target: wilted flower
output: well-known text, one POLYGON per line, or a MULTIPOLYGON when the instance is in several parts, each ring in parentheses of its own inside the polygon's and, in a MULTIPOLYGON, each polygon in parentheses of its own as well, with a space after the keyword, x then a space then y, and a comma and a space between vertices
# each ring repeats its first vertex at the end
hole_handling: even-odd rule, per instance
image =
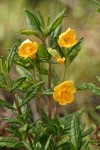
POLYGON ((61 58, 59 54, 55 49, 49 48, 48 47, 48 52, 54 57, 59 64, 63 64, 65 60, 65 57, 61 58))
POLYGON ((54 88, 54 90, 53 97, 55 101, 56 101, 61 105, 66 105, 67 103, 71 103, 74 99, 74 95, 73 95, 76 91, 74 84, 74 82, 72 81, 67 81, 63 82, 54 88))
POLYGON ((37 50, 38 48, 38 44, 36 42, 32 42, 28 39, 23 42, 21 44, 18 51, 18 55, 25 58, 25 59, 29 57, 33 59, 35 59, 37 50))
POLYGON ((73 46, 77 43, 76 38, 76 34, 74 30, 69 28, 67 28, 69 29, 65 31, 67 32, 62 33, 59 37, 58 43, 60 47, 64 47, 69 48, 73 46))

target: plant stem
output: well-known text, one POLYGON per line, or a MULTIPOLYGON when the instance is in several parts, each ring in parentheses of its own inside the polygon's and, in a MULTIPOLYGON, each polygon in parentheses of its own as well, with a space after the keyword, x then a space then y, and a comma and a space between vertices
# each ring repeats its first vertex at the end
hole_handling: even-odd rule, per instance
MULTIPOLYGON (((51 87, 51 63, 49 63, 48 76, 48 89, 52 88, 51 87)), ((51 118, 51 96, 49 94, 47 103, 48 105, 48 117, 51 118)))
MULTIPOLYGON (((12 94, 13 102, 15 103, 17 110, 20 116, 21 114, 22 116, 22 112, 18 102, 17 101, 15 97, 15 94, 14 93, 10 93, 12 94)), ((32 145, 32 141, 30 137, 29 133, 27 133, 27 138, 30 144, 30 147, 32 145)))
POLYGON ((67 65, 65 63, 64 68, 64 75, 63 73, 62 83, 65 79, 65 78, 67 70, 67 65))
MULTIPOLYGON (((48 112, 48 116, 51 120, 51 96, 48 95, 47 100, 48 112)), ((52 88, 51 87, 51 63, 49 63, 48 70, 48 89, 52 88)), ((43 38, 41 39, 43 44, 46 49, 47 49, 46 43, 45 42, 45 38, 43 38)))
POLYGON ((13 102, 15 103, 17 110, 20 115, 22 115, 22 112, 16 99, 14 93, 12 93, 13 102))

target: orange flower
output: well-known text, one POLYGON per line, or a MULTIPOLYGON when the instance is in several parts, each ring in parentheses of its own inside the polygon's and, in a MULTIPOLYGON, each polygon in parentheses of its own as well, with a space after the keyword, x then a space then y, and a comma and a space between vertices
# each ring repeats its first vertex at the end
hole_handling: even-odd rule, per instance
POLYGON ((33 59, 35 59, 37 50, 38 48, 38 44, 35 42, 32 43, 28 38, 27 40, 26 40, 22 43, 21 44, 18 51, 18 55, 25 58, 25 59, 29 57, 33 59))
POLYGON ((74 86, 74 82, 72 81, 66 81, 62 83, 55 87, 54 90, 53 97, 55 101, 56 101, 61 105, 66 105, 67 103, 71 103, 74 99, 74 95, 73 95, 76 91, 75 87, 74 86))
POLYGON ((61 58, 59 54, 55 49, 49 48, 48 47, 48 52, 54 57, 59 64, 63 64, 65 60, 65 57, 61 58))
POLYGON ((74 30, 69 28, 68 29, 68 30, 60 35, 59 38, 58 43, 60 47, 64 47, 69 48, 73 46, 77 43, 76 38, 76 34, 74 30))
POLYGON ((59 64, 63 64, 65 60, 65 57, 61 58, 60 57, 58 53, 56 53, 55 56, 55 58, 59 64))

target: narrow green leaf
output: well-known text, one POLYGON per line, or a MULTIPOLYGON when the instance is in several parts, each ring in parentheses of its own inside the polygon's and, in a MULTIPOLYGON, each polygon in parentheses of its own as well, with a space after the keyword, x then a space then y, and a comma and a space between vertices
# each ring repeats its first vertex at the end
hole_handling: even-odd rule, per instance
POLYGON ((10 109, 14 109, 12 105, 9 103, 1 99, 0 100, 0 106, 2 107, 6 107, 10 109))
POLYGON ((26 79, 26 77, 22 77, 15 80, 12 80, 11 83, 11 89, 10 90, 11 92, 17 89, 19 89, 19 88, 26 79))
POLYGON ((40 20, 41 25, 44 30, 45 25, 43 16, 39 10, 37 8, 37 10, 40 20))
POLYGON ((46 30, 45 36, 47 36, 59 26, 59 23, 60 25, 62 21, 65 13, 65 9, 60 13, 58 14, 56 18, 52 23, 53 24, 50 24, 47 28, 47 32, 46 30))
POLYGON ((20 34, 29 35, 35 35, 37 37, 41 37, 40 33, 39 32, 35 30, 36 31, 28 29, 24 29, 19 31, 20 34))
POLYGON ((81 38, 78 43, 71 48, 67 50, 67 59, 68 65, 72 63, 72 62, 78 54, 81 49, 81 44, 83 40, 83 38, 81 38))
POLYGON ((22 142, 18 142, 18 141, 13 139, 9 137, 10 138, 6 137, 0 137, 0 147, 14 148, 20 148, 24 146, 22 142))
POLYGON ((50 135, 45 145, 44 150, 48 150, 49 146, 50 146, 50 142, 52 137, 52 135, 50 135))
POLYGON ((42 58, 40 58, 36 61, 40 63, 41 62, 47 63, 58 64, 57 62, 53 61, 50 59, 42 58))
POLYGON ((56 72, 54 67, 52 65, 51 67, 51 71, 52 81, 54 85, 57 85, 60 80, 58 74, 56 72))
POLYGON ((50 132, 52 132, 52 134, 55 134, 55 128, 53 123, 52 120, 50 120, 42 108, 40 108, 41 114, 42 119, 46 126, 47 126, 47 130, 50 132))
POLYGON ((28 90, 25 95, 25 97, 21 105, 22 107, 24 105, 34 98, 35 95, 37 94, 41 87, 44 83, 44 81, 41 81, 41 82, 31 86, 28 90))
POLYGON ((73 118, 71 122, 71 141, 73 145, 75 150, 80 150, 82 145, 82 139, 81 130, 79 125, 76 120, 76 118, 74 115, 73 118))
POLYGON ((52 33, 50 37, 50 45, 51 47, 56 49, 56 47, 58 44, 58 39, 61 32, 62 27, 61 24, 60 24, 52 33))
POLYGON ((3 119, 7 121, 5 122, 8 122, 10 124, 20 124, 20 123, 17 119, 11 118, 7 118, 9 117, 3 119))
POLYGON ((41 94, 44 95, 52 95, 53 94, 53 90, 51 89, 49 89, 45 91, 41 94))
POLYGON ((51 19, 50 15, 48 15, 47 22, 47 26, 51 25, 50 24, 50 19, 51 19))
POLYGON ((97 79, 100 83, 100 77, 98 76, 96 76, 97 79))
POLYGON ((9 72, 11 68, 13 63, 14 57, 16 53, 17 47, 18 49, 18 44, 16 42, 11 49, 10 48, 9 52, 6 62, 8 65, 8 70, 9 72))
POLYGON ((28 142, 24 142, 23 140, 24 147, 28 150, 33 150, 33 149, 28 142))
POLYGON ((84 83, 82 84, 78 86, 77 85, 77 90, 84 90, 89 89, 90 90, 95 94, 99 96, 100 96, 100 88, 95 86, 95 84, 91 83, 84 83))
POLYGON ((7 88, 5 87, 7 86, 5 77, 1 72, 0 74, 0 87, 3 88, 7 88))
MULTIPOLYGON (((25 10, 26 15, 27 19, 27 23, 29 24, 30 23, 34 30, 34 26, 38 31, 42 32, 41 27, 41 26, 40 22, 36 16, 27 10, 25 10)), ((29 27, 30 29, 30 26, 29 27)))
POLYGON ((14 125, 13 125, 8 128, 5 129, 7 130, 11 133, 16 137, 20 138, 21 140, 22 136, 21 132, 20 132, 18 127, 14 125))
POLYGON ((74 115, 78 118, 80 117, 80 114, 81 116, 84 111, 84 108, 83 108, 79 110, 67 116, 66 116, 59 118, 59 120, 62 125, 63 127, 64 125, 64 129, 69 130, 70 130, 71 124, 72 119, 74 115))
POLYGON ((91 127, 87 130, 82 133, 82 137, 84 137, 90 134, 94 131, 95 127, 93 126, 91 127))

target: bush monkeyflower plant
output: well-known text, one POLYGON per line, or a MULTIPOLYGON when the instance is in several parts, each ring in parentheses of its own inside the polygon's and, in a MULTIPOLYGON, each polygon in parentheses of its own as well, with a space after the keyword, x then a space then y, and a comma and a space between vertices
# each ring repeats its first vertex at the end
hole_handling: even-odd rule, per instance
POLYGON ((55 20, 50 23, 50 19, 49 16, 46 24, 40 11, 37 9, 37 15, 25 9, 26 20, 28 28, 23 30, 18 31, 20 34, 27 35, 28 39, 20 43, 15 43, 11 49, 9 49, 9 53, 6 59, 4 58, 0 58, 0 87, 9 93, 10 93, 13 104, 10 103, 0 98, 0 107, 6 107, 9 109, 11 109, 15 117, 11 118, 8 117, 4 119, 7 123, 9 127, 5 130, 9 130, 8 137, 0 136, 0 147, 3 147, 15 149, 40 150, 81 150, 89 150, 90 140, 85 138, 94 130, 94 126, 92 126, 88 129, 83 128, 83 125, 79 124, 77 120, 84 111, 84 109, 79 110, 69 115, 63 113, 64 117, 60 117, 60 107, 64 107, 61 105, 65 105, 74 101, 74 94, 79 90, 91 88, 95 93, 99 93, 99 89, 92 84, 84 84, 80 86, 75 87, 73 79, 70 81, 65 79, 66 74, 66 70, 70 65, 78 54, 81 48, 82 38, 78 41, 76 39, 76 34, 74 30, 69 28, 62 34, 62 21, 65 15, 65 9, 56 16, 55 20), (14 80, 11 78, 10 74, 13 65, 16 66, 16 69, 19 74, 18 78, 14 80), (55 70, 56 66, 60 68, 61 63, 64 67, 63 77, 59 76, 55 70), (35 105, 39 116, 37 119, 34 117, 36 113, 32 112, 32 100, 35 101, 35 105), (37 37, 39 42, 29 40, 29 36, 33 36, 33 35, 37 37))

